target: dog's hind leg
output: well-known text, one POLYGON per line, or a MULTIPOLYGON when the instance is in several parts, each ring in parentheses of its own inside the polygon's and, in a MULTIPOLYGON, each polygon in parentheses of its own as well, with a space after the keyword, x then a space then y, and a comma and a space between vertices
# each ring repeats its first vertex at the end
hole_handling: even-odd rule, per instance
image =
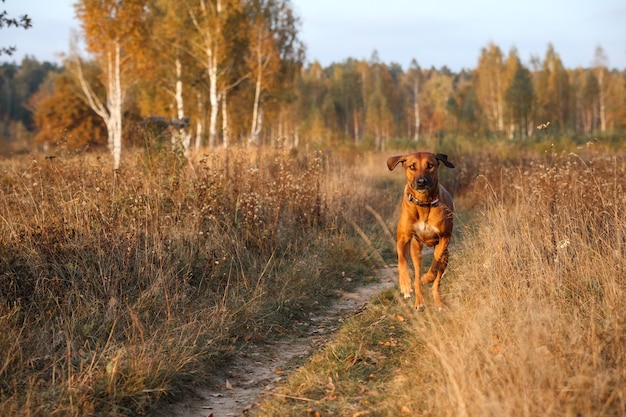
POLYGON ((442 238, 438 244, 434 247, 433 258, 432 263, 429 269, 421 278, 421 282, 425 285, 434 282, 437 278, 441 276, 447 267, 448 261, 448 245, 451 238, 442 238))
POLYGON ((426 283, 433 282, 432 293, 433 291, 433 297, 436 307, 440 310, 444 308, 444 304, 441 300, 439 293, 439 285, 448 263, 448 245, 450 238, 440 240, 439 245, 436 245, 433 258, 433 262, 427 274, 422 277, 422 282, 426 283))
POLYGON ((443 275, 443 271, 442 273, 441 271, 437 273, 437 276, 434 281, 433 284, 432 290, 434 302, 438 310, 442 310, 446 307, 445 306, 440 297, 439 292, 439 286, 441 278, 443 275))

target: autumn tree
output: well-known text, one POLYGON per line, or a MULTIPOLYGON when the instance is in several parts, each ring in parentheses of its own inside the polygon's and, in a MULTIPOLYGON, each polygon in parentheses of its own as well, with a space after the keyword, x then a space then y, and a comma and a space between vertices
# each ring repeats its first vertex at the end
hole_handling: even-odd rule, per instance
MULTIPOLYGON (((187 10, 179 4, 170 0, 154 0, 149 10, 151 26, 150 42, 146 43, 143 48, 145 62, 135 64, 142 68, 137 97, 143 117, 158 115, 163 117, 172 128, 172 147, 182 149, 186 152, 190 149, 192 136, 190 119, 196 96, 194 87, 201 71, 190 52, 192 46, 190 40, 193 34, 193 30, 187 10)), ((201 131, 202 127, 196 125, 196 129, 201 131)), ((195 119, 201 120, 200 116, 195 119)))
POLYGON ((508 57, 506 62, 507 86, 504 95, 505 111, 508 128, 508 137, 512 138, 517 135, 523 138, 528 136, 533 132, 532 127, 533 123, 532 116, 532 110, 535 97, 530 71, 522 65, 517 54, 516 50, 512 49, 508 57))
POLYGON ((203 67, 208 78, 208 91, 210 107, 209 112, 209 147, 215 147, 217 143, 217 128, 220 100, 225 97, 232 85, 232 66, 228 65, 238 51, 230 51, 227 46, 230 39, 226 36, 229 32, 228 27, 232 24, 238 24, 242 10, 242 3, 236 0, 194 0, 188 4, 187 9, 194 29, 193 50, 194 56, 203 67))
POLYGON ((393 131, 393 118, 387 93, 389 92, 390 76, 388 69, 380 60, 377 52, 375 50, 369 62, 369 68, 368 81, 364 98, 365 110, 365 125, 368 136, 374 139, 376 149, 384 150, 387 142, 393 131))
POLYGON ((106 97, 104 101, 95 91, 94 87, 88 84, 83 72, 82 64, 77 52, 74 52, 73 69, 81 86, 82 92, 91 109, 102 118, 107 128, 108 145, 113 157, 113 166, 115 170, 120 167, 122 146, 122 114, 128 90, 133 81, 132 72, 138 62, 143 62, 140 58, 150 25, 147 19, 148 8, 145 0, 79 0, 75 5, 77 17, 80 20, 87 48, 103 70, 102 82, 105 88, 106 97))
POLYGON ((599 127, 600 113, 600 84, 596 76, 593 72, 587 72, 582 92, 583 102, 583 124, 586 133, 591 133, 599 127))
POLYGON ((568 73, 565 69, 559 56, 554 49, 553 45, 549 44, 545 57, 539 69, 534 73, 534 84, 537 100, 537 121, 543 123, 550 121, 553 126, 560 129, 568 129, 568 116, 570 113, 570 85, 568 73))
POLYGON ((605 97, 606 103, 606 129, 609 131, 625 127, 626 125, 626 83, 624 77, 625 73, 614 70, 607 72, 607 77, 605 97))
POLYGON ((598 46, 596 49, 593 64, 593 72, 598 82, 598 105, 599 127, 601 132, 605 132, 607 129, 607 113, 608 95, 610 79, 608 68, 608 59, 602 47, 598 46))
POLYGON ((481 128, 480 120, 480 107, 477 100, 471 74, 464 69, 456 78, 453 84, 453 92, 448 98, 446 105, 446 110, 452 122, 448 125, 448 131, 457 134, 461 133, 472 136, 477 135, 481 128))
POLYGON ((477 68, 475 72, 475 87, 478 100, 483 110, 489 130, 492 132, 504 132, 504 104, 503 100, 504 84, 504 69, 503 56, 499 47, 490 42, 487 47, 482 49, 477 68))
POLYGON ((433 137, 436 133, 444 131, 446 127, 447 109, 448 98, 453 94, 453 80, 451 75, 445 71, 441 71, 434 68, 423 71, 424 78, 420 100, 421 126, 423 132, 427 139, 433 137))
POLYGON ((330 107, 334 117, 328 123, 328 128, 334 128, 337 134, 343 133, 343 138, 352 141, 357 145, 360 141, 364 127, 364 110, 362 78, 359 68, 361 64, 357 61, 353 59, 349 59, 344 62, 333 64, 329 69, 329 96, 332 101, 331 103, 327 103, 325 107, 330 107))
MULTIPOLYGON (((31 57, 25 56, 19 65, 9 64, 3 64, 0 68, 0 115, 2 115, 1 121, 5 123, 4 128, 7 129, 12 122, 20 123, 26 130, 31 131, 34 129, 34 125, 32 115, 32 110, 28 108, 27 103, 32 95, 35 94, 50 73, 61 71, 57 65, 46 62, 41 63, 31 57)), ((5 137, 9 135, 4 134, 5 137)))
MULTIPOLYGON (((52 73, 48 80, 29 101, 29 106, 34 112, 35 122, 39 129, 34 141, 46 147, 53 145, 63 145, 70 149, 78 149, 90 146, 106 146, 106 127, 101 118, 97 116, 77 93, 78 87, 74 78, 67 71, 60 74, 52 73)), ((93 78, 95 74, 95 68, 88 68, 89 78, 93 78)))
POLYGON ((342 100, 345 110, 346 123, 345 130, 348 137, 353 138, 355 144, 359 144, 361 139, 361 134, 364 116, 364 102, 362 81, 363 81, 359 68, 359 64, 356 60, 350 59, 345 64, 346 70, 342 74, 341 80, 342 100))
POLYGON ((303 59, 303 47, 297 36, 299 22, 291 8, 288 0, 252 0, 245 11, 248 23, 248 51, 246 63, 250 73, 250 79, 254 84, 254 92, 249 143, 258 144, 263 122, 263 100, 264 96, 278 95, 293 86, 292 81, 301 67, 303 59))
POLYGON ((258 144, 260 131, 262 127, 263 113, 261 106, 261 95, 265 89, 270 89, 274 80, 270 79, 270 74, 278 72, 279 63, 278 48, 275 42, 274 36, 271 25, 272 21, 272 10, 263 10, 272 6, 273 1, 267 1, 257 0, 251 2, 253 6, 250 11, 249 44, 249 52, 247 63, 251 73, 251 79, 254 80, 254 94, 250 133, 247 143, 258 144))
POLYGON ((415 59, 413 59, 406 74, 406 83, 405 83, 408 93, 411 98, 412 121, 413 133, 412 137, 415 142, 419 142, 419 135, 421 122, 420 115, 420 102, 419 98, 420 90, 420 85, 422 82, 422 72, 420 67, 415 59))
POLYGON ((323 112, 325 102, 329 93, 329 81, 321 65, 318 61, 314 61, 303 73, 302 78, 299 84, 299 105, 297 110, 302 116, 302 120, 298 134, 304 133, 318 144, 325 144, 329 139, 332 133, 327 127, 327 119, 328 115, 323 112))

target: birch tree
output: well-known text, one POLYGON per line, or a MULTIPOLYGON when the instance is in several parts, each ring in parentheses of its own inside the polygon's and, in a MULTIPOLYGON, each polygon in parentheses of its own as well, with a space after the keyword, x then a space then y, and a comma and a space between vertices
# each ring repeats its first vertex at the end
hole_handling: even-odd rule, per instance
POLYGON ((538 116, 538 121, 542 123, 549 121, 555 126, 560 129, 568 128, 567 124, 570 104, 570 85, 568 73, 563 66, 561 59, 554 49, 553 45, 549 44, 545 57, 540 68, 535 75, 535 91, 537 96, 538 116))
POLYGON ((300 69, 303 58, 303 48, 297 37, 297 30, 298 20, 294 15, 287 0, 252 0, 249 5, 247 12, 249 22, 248 51, 247 65, 250 72, 250 78, 254 84, 254 97, 252 105, 252 113, 249 143, 258 144, 263 122, 263 95, 276 94, 292 82, 296 71, 300 69))
POLYGON ((189 127, 189 112, 186 106, 186 99, 189 95, 189 78, 188 74, 196 72, 196 68, 191 61, 189 52, 190 48, 189 39, 191 34, 189 16, 185 9, 170 0, 157 0, 153 11, 155 23, 152 37, 154 41, 150 44, 150 59, 152 70, 147 73, 151 83, 156 84, 161 91, 165 93, 174 131, 172 135, 172 144, 174 148, 181 147, 187 154, 191 145, 191 133, 189 127))
POLYGON ((388 80, 390 77, 388 69, 380 60, 377 51, 374 51, 370 60, 370 74, 371 84, 368 88, 368 92, 365 98, 365 123, 368 134, 374 139, 376 149, 384 150, 393 130, 393 116, 390 107, 388 80))
POLYGON ((241 12, 241 2, 234 0, 197 0, 188 5, 188 12, 196 32, 195 57, 202 63, 208 77, 208 89, 210 108, 208 134, 210 147, 215 147, 217 143, 217 127, 220 99, 223 94, 224 81, 230 68, 226 65, 228 51, 226 47, 225 33, 231 17, 241 12))
POLYGON ((476 94, 487 120, 488 125, 490 130, 496 132, 503 132, 504 128, 503 99, 503 93, 504 89, 503 80, 504 67, 502 51, 494 43, 490 43, 487 48, 483 48, 481 54, 476 72, 476 94))
POLYGON ((129 57, 137 58, 141 51, 139 46, 147 28, 146 21, 146 2, 142 0, 79 0, 75 6, 77 16, 81 23, 87 49, 92 54, 103 70, 103 81, 107 97, 103 100, 99 97, 84 75, 81 60, 76 50, 73 54, 74 69, 84 96, 91 109, 103 119, 107 129, 108 145, 113 157, 113 166, 116 170, 120 168, 122 147, 122 113, 130 80, 124 78, 133 63, 129 57))
POLYGON ((269 87, 270 80, 269 74, 274 73, 278 70, 279 60, 275 43, 269 20, 270 18, 263 9, 266 5, 264 1, 254 2, 256 6, 252 12, 249 38, 250 46, 249 57, 247 61, 254 81, 254 94, 250 133, 248 144, 258 145, 259 141, 259 136, 262 126, 262 122, 261 95, 264 89, 269 87))
POLYGON ((421 79, 421 69, 416 60, 413 59, 407 72, 407 82, 409 90, 409 94, 412 100, 412 116, 413 121, 412 125, 414 130, 413 135, 413 140, 418 143, 419 139, 419 133, 421 121, 420 116, 420 102, 419 98, 421 79))
POLYGON ((608 64, 608 59, 602 47, 598 46, 595 51, 593 66, 593 71, 598 81, 598 87, 599 123, 601 132, 605 132, 607 129, 607 96, 609 73, 607 68, 608 64))
POLYGON ((512 139, 516 134, 525 139, 532 130, 532 124, 531 116, 532 106, 535 98, 530 71, 522 65, 516 53, 511 53, 507 60, 507 73, 510 78, 507 83, 507 88, 504 96, 505 100, 507 119, 509 132, 508 137, 512 139))

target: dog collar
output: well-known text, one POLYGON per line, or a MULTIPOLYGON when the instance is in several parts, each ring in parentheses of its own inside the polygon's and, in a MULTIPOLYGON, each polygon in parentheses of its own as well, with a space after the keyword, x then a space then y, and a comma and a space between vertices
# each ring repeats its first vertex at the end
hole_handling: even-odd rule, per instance
POLYGON ((439 202, 439 198, 436 199, 430 202, 422 202, 415 198, 411 193, 407 192, 407 197, 408 201, 413 203, 421 207, 433 207, 437 206, 439 202))

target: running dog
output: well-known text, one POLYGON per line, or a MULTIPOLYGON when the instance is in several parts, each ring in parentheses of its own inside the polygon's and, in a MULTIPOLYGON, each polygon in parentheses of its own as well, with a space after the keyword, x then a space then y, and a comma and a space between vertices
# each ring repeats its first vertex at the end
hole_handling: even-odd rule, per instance
POLYGON ((409 272, 408 259, 409 252, 413 263, 415 274, 414 286, 415 298, 415 308, 419 311, 423 311, 425 307, 420 285, 433 283, 432 289, 435 306, 441 310, 444 306, 439 294, 439 284, 448 262, 448 248, 453 228, 453 215, 454 205, 451 195, 438 181, 438 168, 441 163, 449 168, 455 168, 446 155, 439 153, 419 152, 406 155, 392 157, 387 160, 387 167, 392 171, 400 162, 405 171, 407 182, 405 186, 401 206, 401 214, 397 229, 397 249, 400 292, 408 299, 411 295, 411 277, 409 272), (420 279, 422 252, 423 245, 434 248, 433 260, 429 269, 420 279))

